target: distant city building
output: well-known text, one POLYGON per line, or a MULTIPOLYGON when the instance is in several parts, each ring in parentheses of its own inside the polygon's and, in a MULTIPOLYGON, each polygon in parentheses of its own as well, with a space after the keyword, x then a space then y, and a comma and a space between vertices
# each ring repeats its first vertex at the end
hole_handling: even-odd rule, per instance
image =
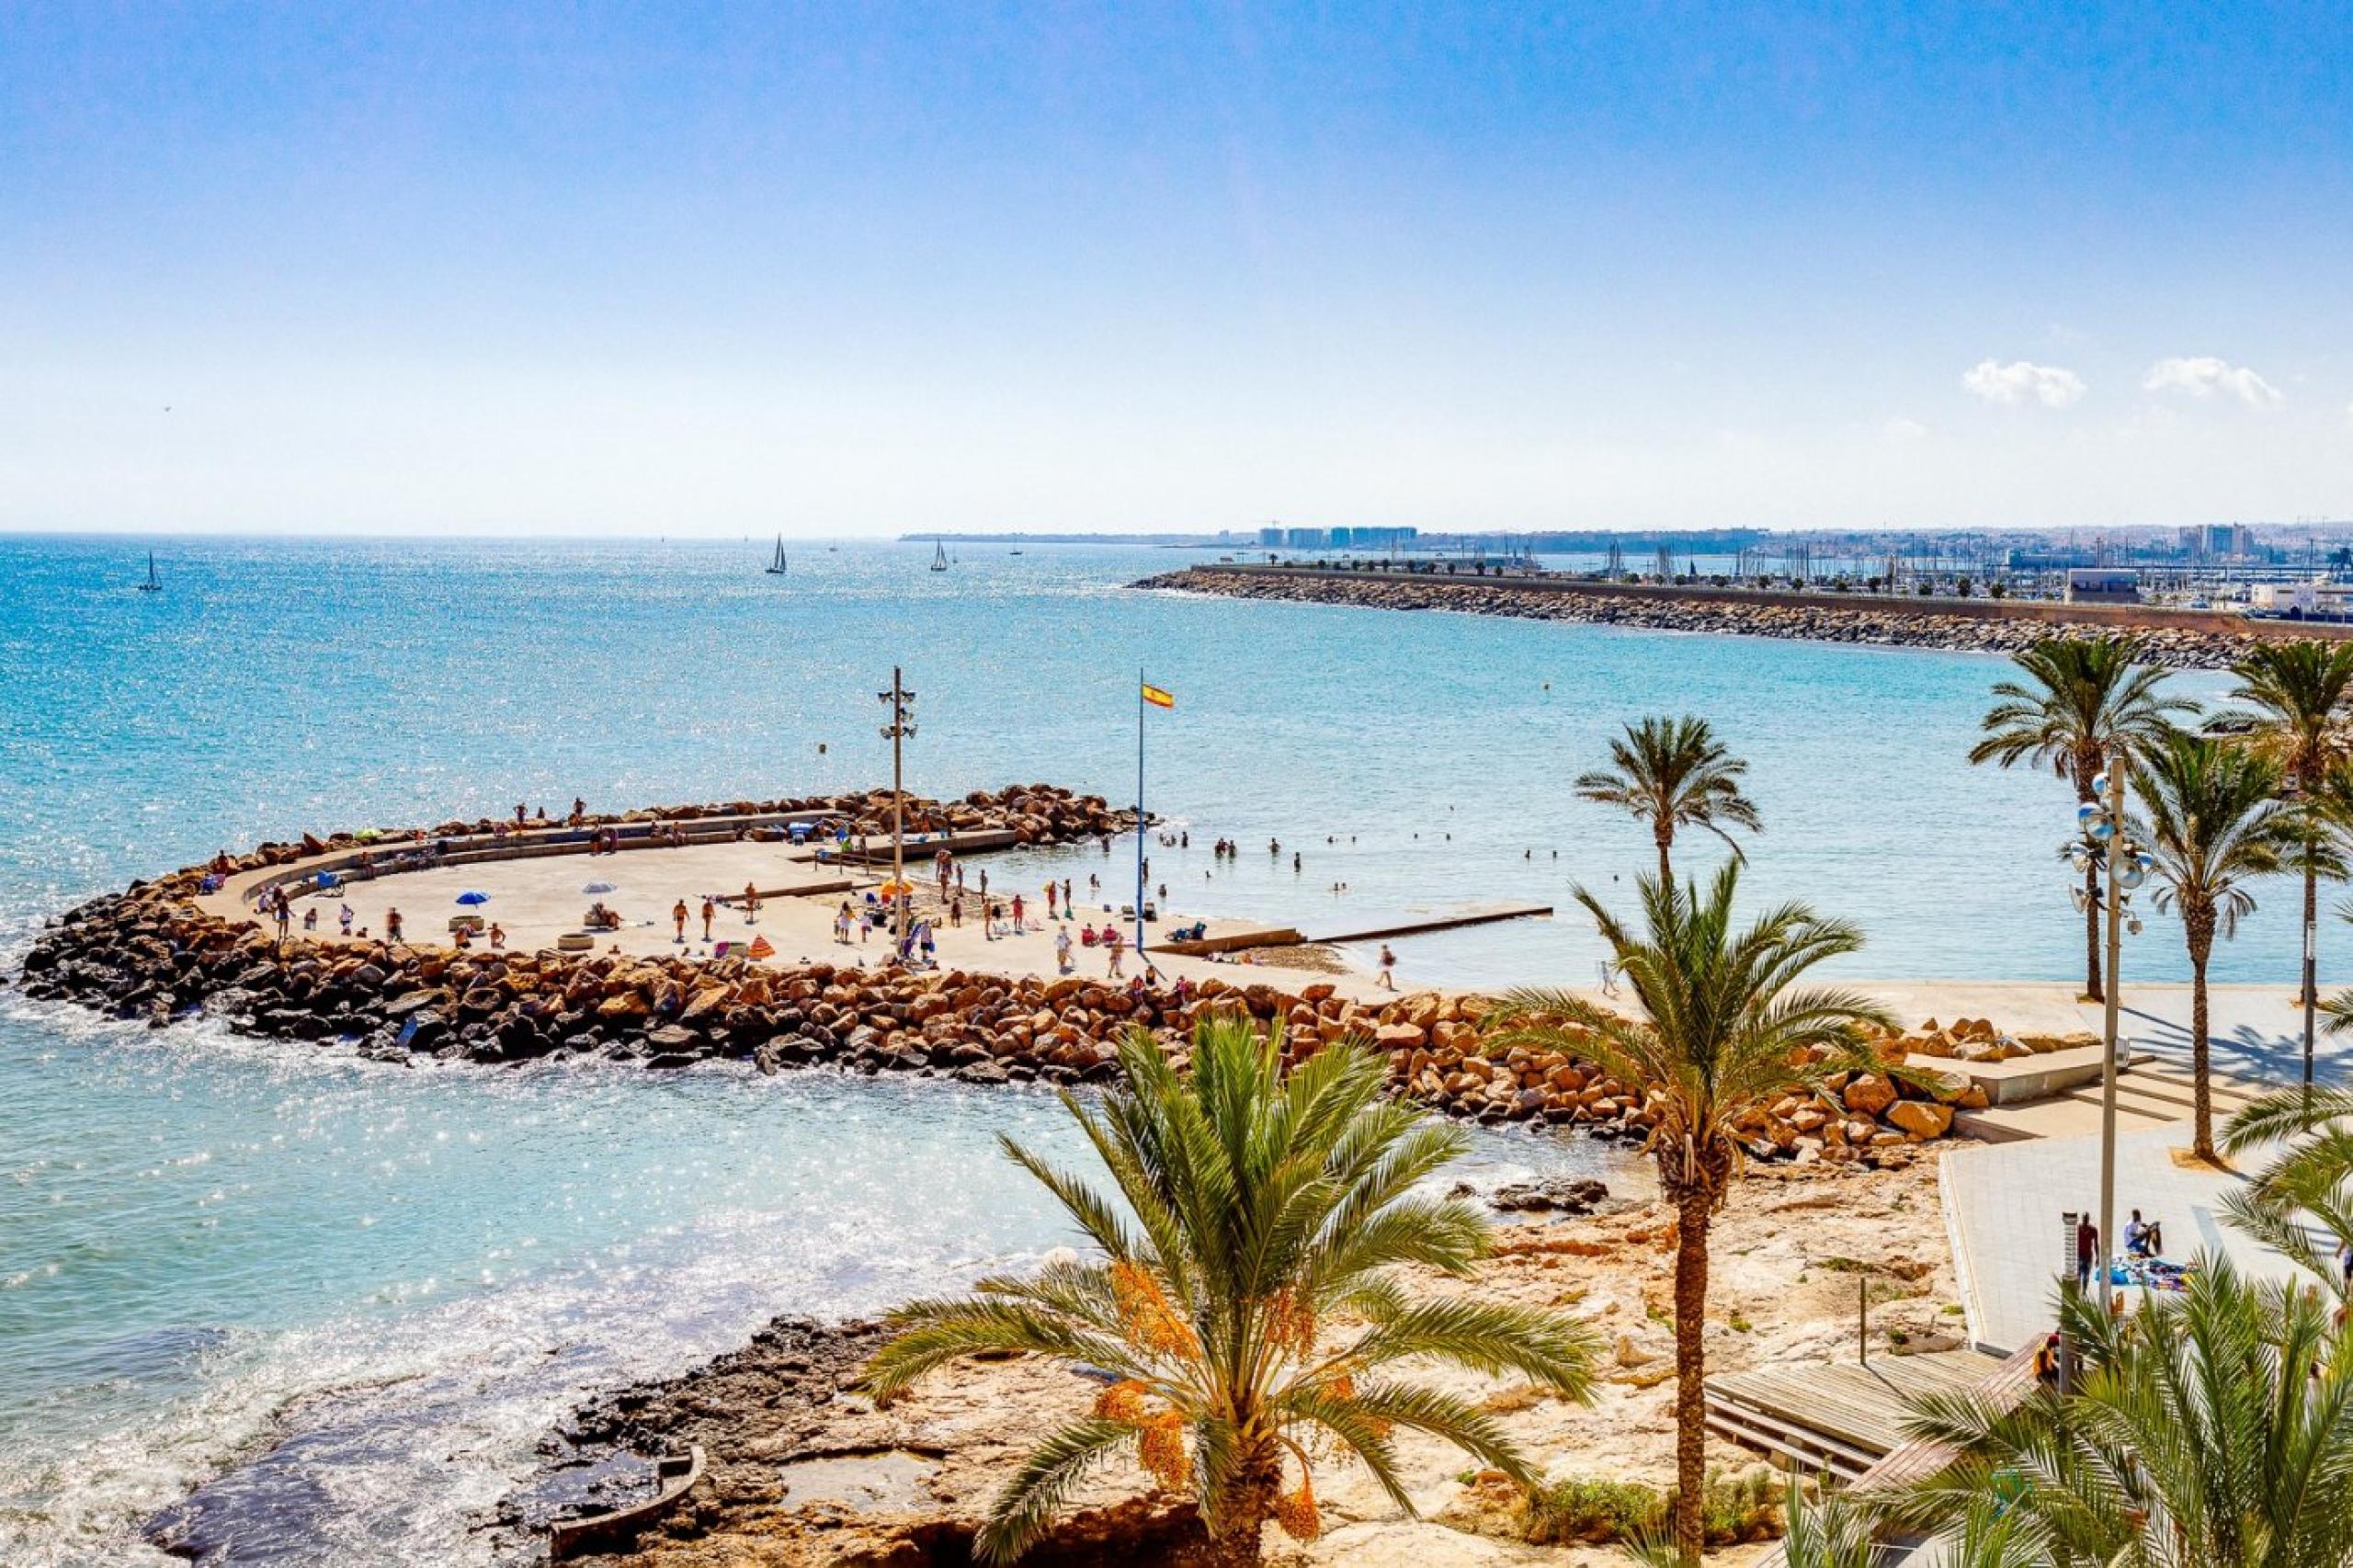
POLYGON ((1311 550, 1325 548, 1328 542, 1327 530, 1314 528, 1293 528, 1283 530, 1282 543, 1288 548, 1311 550))
POLYGON ((1283 542, 1284 531, 1279 526, 1266 526, 1258 529, 1258 540, 1261 546, 1271 548, 1280 546, 1283 542))
POLYGON ((2099 567, 2069 569, 2066 579, 2065 600, 2070 603, 2137 603, 2140 598, 2138 574, 2131 570, 2099 567))

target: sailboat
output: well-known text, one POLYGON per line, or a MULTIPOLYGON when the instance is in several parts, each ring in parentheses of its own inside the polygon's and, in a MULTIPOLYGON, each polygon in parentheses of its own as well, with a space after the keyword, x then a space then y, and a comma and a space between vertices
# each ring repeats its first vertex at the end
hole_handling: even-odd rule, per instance
POLYGON ((935 556, 928 569, 933 572, 944 572, 948 570, 949 563, 943 541, 936 541, 935 556))
POLYGON ((767 574, 783 575, 787 574, 787 561, 781 536, 779 535, 776 541, 775 551, 772 562, 765 570, 767 574))
POLYGON ((149 560, 147 580, 138 585, 138 592, 160 592, 162 587, 156 567, 155 557, 151 550, 149 560))

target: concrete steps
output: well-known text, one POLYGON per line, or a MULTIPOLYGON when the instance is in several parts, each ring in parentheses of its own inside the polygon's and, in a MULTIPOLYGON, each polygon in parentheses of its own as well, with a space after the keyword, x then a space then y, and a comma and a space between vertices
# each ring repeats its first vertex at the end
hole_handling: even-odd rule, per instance
MULTIPOLYGON (((1955 1132, 1990 1142, 2097 1134, 2101 1122, 2101 1087, 2096 1083, 2067 1087, 2051 1097, 1957 1114, 1955 1132)), ((2117 1123, 2119 1132, 2131 1132, 2190 1120, 2194 1110, 2194 1083, 2189 1071, 2168 1059, 2139 1060, 2118 1078, 2117 1123)), ((2218 1126, 2274 1086, 2210 1073, 2209 1086, 2212 1113, 2218 1126)))

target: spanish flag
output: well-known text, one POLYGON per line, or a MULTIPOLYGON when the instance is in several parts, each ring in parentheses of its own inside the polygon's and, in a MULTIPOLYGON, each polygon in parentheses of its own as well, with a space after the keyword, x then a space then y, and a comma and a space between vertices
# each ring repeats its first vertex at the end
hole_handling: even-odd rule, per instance
POLYGON ((1143 701, 1163 709, 1173 709, 1175 700, 1171 692, 1145 682, 1142 687, 1142 697, 1143 701))

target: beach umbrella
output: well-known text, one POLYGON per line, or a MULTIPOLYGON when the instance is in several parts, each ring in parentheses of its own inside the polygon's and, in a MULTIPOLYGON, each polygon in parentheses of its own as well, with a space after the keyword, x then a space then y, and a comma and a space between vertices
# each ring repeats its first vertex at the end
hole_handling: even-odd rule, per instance
POLYGON ((613 892, 617 891, 613 883, 598 881, 585 885, 582 890, 583 893, 592 895, 600 895, 613 892))
POLYGON ((479 905, 490 902, 490 894, 478 891, 467 891, 460 894, 455 902, 461 905, 479 905))

